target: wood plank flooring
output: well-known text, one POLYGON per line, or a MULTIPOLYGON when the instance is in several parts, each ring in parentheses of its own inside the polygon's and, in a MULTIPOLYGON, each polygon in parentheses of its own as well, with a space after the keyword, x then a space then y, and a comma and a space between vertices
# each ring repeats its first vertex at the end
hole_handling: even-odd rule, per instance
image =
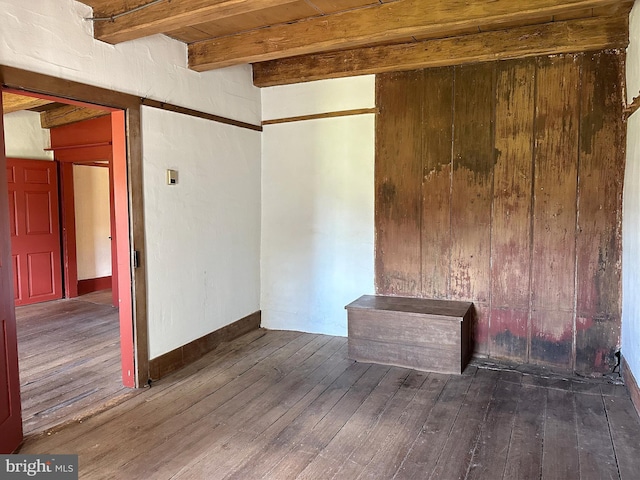
POLYGON ((640 422, 624 386, 594 380, 526 373, 473 362, 462 375, 446 375, 351 361, 346 356, 346 338, 259 329, 224 345, 190 366, 153 384, 151 388, 85 420, 27 440, 19 453, 79 453, 80 479, 294 479, 539 479, 636 479, 640 468, 640 422))
POLYGON ((120 360, 118 310, 110 305, 111 291, 107 290, 86 295, 81 297, 18 307, 16 311, 24 435, 31 435, 76 418, 81 418, 126 395, 140 393, 122 387, 120 360))

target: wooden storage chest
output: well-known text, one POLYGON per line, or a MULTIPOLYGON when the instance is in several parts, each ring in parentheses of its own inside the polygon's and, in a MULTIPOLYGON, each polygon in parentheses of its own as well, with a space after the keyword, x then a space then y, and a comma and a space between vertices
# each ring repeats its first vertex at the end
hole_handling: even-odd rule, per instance
POLYGON ((471 329, 472 302, 467 302, 400 297, 365 295, 346 306, 348 314, 348 357, 357 361, 379 363, 441 373, 460 374, 466 366, 472 354, 471 329))

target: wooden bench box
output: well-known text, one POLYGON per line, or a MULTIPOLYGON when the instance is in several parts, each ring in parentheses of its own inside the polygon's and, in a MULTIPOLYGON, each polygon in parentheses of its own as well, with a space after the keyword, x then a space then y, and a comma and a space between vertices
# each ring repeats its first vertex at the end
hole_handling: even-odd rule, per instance
POLYGON ((386 364, 440 373, 459 374, 464 370, 471 356, 471 322, 472 302, 466 302, 399 297, 365 295, 345 307, 348 313, 348 357, 356 361, 386 364))

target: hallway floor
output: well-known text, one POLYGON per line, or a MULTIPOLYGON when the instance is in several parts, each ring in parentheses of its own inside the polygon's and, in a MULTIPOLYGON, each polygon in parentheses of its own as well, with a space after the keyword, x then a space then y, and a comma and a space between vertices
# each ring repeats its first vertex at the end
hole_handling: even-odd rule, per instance
POLYGON ((65 299, 20 307, 16 308, 16 313, 24 436, 31 435, 69 421, 86 416, 110 403, 117 402, 122 396, 139 393, 122 387, 120 360, 118 310, 111 305, 111 290, 106 290, 71 299, 65 299))

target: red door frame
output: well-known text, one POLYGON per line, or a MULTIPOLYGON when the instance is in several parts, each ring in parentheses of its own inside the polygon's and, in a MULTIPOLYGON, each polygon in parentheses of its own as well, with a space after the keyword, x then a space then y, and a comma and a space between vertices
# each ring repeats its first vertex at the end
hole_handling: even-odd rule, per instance
POLYGON ((111 259, 112 271, 111 279, 112 299, 113 306, 118 307, 117 256, 115 225, 114 192, 112 160, 110 157, 108 164, 101 164, 91 161, 57 161, 60 169, 60 192, 62 244, 62 257, 64 273, 65 298, 74 298, 79 296, 75 221, 74 165, 83 165, 109 169, 109 190, 110 212, 111 259))
MULTIPOLYGON (((136 387, 135 348, 135 343, 133 322, 131 253, 129 207, 128 203, 129 199, 127 165, 127 140, 125 114, 124 110, 108 107, 98 107, 92 104, 75 100, 62 99, 58 97, 2 87, 1 91, 21 95, 50 99, 54 101, 110 111, 112 134, 112 154, 115 227, 114 231, 115 237, 117 260, 118 303, 119 311, 121 362, 123 385, 132 388, 136 387)), ((4 137, 0 146, 4 152, 4 137)), ((6 174, 5 162, 3 158, 2 164, 6 174)), ((13 297, 11 303, 13 311, 13 297)), ((6 190, 6 178, 4 187, 6 190)))
MULTIPOLYGON (((6 454, 14 452, 22 441, 22 425, 20 391, 18 363, 17 340, 13 285, 13 276, 11 272, 11 242, 9 232, 9 219, 7 169, 4 148, 4 135, 3 118, 0 116, 0 377, 1 381, 0 390, 1 395, 0 402, 0 454, 6 454)), ((0 113, 2 106, 2 99, 0 94, 0 113)))
MULTIPOLYGON (((115 307, 119 307, 118 271, 118 264, 117 260, 118 256, 117 245, 115 200, 114 188, 113 161, 113 153, 108 165, 109 171, 109 190, 110 212, 111 249, 111 271, 112 303, 115 307)), ((126 164, 126 137, 125 139, 125 166, 126 164)), ((113 132, 113 118, 112 120, 112 134, 113 132)))
POLYGON ((111 113, 112 138, 112 148, 113 152, 112 161, 113 191, 113 207, 115 214, 115 228, 111 227, 116 237, 112 241, 116 246, 117 269, 113 273, 116 277, 118 287, 119 303, 121 358, 123 384, 128 387, 136 387, 136 373, 134 357, 134 341, 132 290, 131 250, 129 228, 129 200, 127 162, 127 144, 125 114, 124 110, 118 110, 111 113))
POLYGON ((65 289, 68 298, 73 298, 79 295, 77 272, 77 261, 75 223, 74 179, 74 171, 72 165, 84 165, 109 168, 109 183, 111 238, 111 256, 112 270, 111 281, 113 306, 119 306, 117 275, 117 250, 115 224, 113 169, 113 121, 111 115, 57 128, 51 130, 51 148, 55 153, 55 159, 59 162, 61 170, 61 200, 63 224, 63 260, 65 268, 65 289), (96 163, 107 160, 108 164, 96 163))
POLYGON ((66 162, 58 162, 60 171, 61 209, 61 219, 63 263, 65 294, 66 298, 74 298, 78 296, 77 254, 76 247, 75 211, 74 200, 73 164, 66 162))

